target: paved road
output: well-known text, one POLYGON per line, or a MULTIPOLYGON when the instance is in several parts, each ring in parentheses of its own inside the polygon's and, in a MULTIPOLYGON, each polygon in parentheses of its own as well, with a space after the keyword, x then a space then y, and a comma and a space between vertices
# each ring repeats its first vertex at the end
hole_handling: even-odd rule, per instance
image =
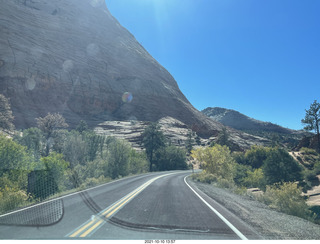
POLYGON ((77 193, 43 204, 8 215, 0 216, 0 239, 86 239, 143 239, 170 239, 174 240, 181 239, 187 240, 196 239, 259 239, 258 235, 244 223, 231 213, 198 190, 191 188, 185 179, 192 172, 186 171, 152 173, 126 178, 85 191, 77 193))

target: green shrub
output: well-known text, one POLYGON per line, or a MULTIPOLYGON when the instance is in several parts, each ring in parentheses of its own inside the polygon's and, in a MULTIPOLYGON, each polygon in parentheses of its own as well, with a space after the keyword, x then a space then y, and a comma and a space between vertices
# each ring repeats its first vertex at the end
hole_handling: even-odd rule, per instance
POLYGON ((300 188, 298 188, 297 183, 287 182, 282 183, 284 184, 275 184, 271 186, 267 186, 264 195, 260 199, 271 207, 288 214, 293 215, 304 218, 308 218, 312 215, 304 199, 301 195, 302 192, 300 188))
POLYGON ((269 185, 276 183, 281 182, 297 181, 302 180, 302 168, 297 161, 293 159, 293 158, 288 152, 283 149, 279 148, 272 148, 268 153, 263 165, 262 169, 265 176, 266 182, 269 185))
POLYGON ((100 177, 96 178, 88 178, 83 182, 85 183, 82 183, 80 187, 81 189, 85 189, 96 186, 100 184, 106 183, 111 181, 111 178, 109 177, 104 177, 102 174, 100 177))
POLYGON ((311 211, 314 218, 314 222, 318 224, 320 224, 320 206, 312 206, 310 207, 309 208, 310 212, 311 211))
POLYGON ((247 187, 257 187, 261 189, 265 189, 266 184, 265 182, 265 178, 262 169, 260 168, 261 169, 256 169, 253 171, 249 171, 247 172, 247 176, 243 181, 244 185, 247 187))
POLYGON ((27 202, 28 198, 28 196, 25 191, 20 190, 15 188, 12 188, 5 186, 1 188, 0 189, 0 214, 6 213, 19 207, 25 206, 27 202))
POLYGON ((212 174, 203 174, 200 178, 200 180, 201 182, 210 184, 214 182, 218 182, 216 181, 218 180, 216 176, 212 174))
POLYGON ((320 161, 317 161, 314 165, 313 169, 315 174, 318 174, 316 175, 320 174, 320 161))
POLYGON ((310 171, 311 170, 305 170, 305 179, 308 181, 313 182, 311 181, 316 181, 318 180, 317 175, 314 170, 310 171))
POLYGON ((299 156, 296 157, 299 162, 302 163, 303 163, 303 161, 301 157, 299 156))
POLYGON ((241 165, 245 165, 246 163, 245 154, 242 152, 233 152, 232 155, 233 159, 234 157, 235 162, 241 165))
POLYGON ((230 189, 234 189, 235 187, 234 181, 227 179, 218 177, 220 178, 217 179, 217 183, 219 187, 224 188, 230 189))
POLYGON ((259 146, 252 146, 250 150, 248 150, 245 154, 245 163, 256 169, 261 167, 266 159, 270 150, 270 148, 259 146))
POLYGON ((248 175, 248 172, 252 171, 252 167, 248 165, 244 165, 242 164, 236 163, 235 168, 234 181, 236 184, 240 186, 244 186, 245 184, 245 182, 244 182, 248 175))
POLYGON ((207 173, 204 171, 200 172, 202 173, 194 174, 192 175, 192 179, 197 181, 200 182, 210 184, 214 182, 217 182, 218 180, 218 179, 215 175, 207 173))
POLYGON ((315 159, 313 157, 309 155, 305 155, 304 158, 307 162, 309 162, 315 159))
POLYGON ((194 174, 192 175, 192 179, 203 183, 210 184, 214 183, 218 186, 222 188, 226 188, 233 189, 235 188, 235 185, 233 180, 227 179, 220 177, 217 176, 213 174, 207 173, 204 171, 200 172, 202 173, 194 174))
POLYGON ((31 128, 23 130, 23 133, 16 135, 14 139, 20 144, 27 147, 29 152, 33 155, 37 162, 40 158, 42 154, 43 155, 44 154, 45 146, 45 139, 43 134, 41 130, 37 128, 31 127, 31 128))
POLYGON ((310 148, 302 147, 300 150, 300 152, 304 155, 310 155, 319 156, 319 155, 316 151, 316 150, 310 148))
POLYGON ((26 148, 20 145, 11 139, 0 135, 0 178, 5 175, 9 180, 13 182, 21 189, 25 190, 27 186, 27 175, 29 170, 34 166, 30 156, 28 154, 26 148))

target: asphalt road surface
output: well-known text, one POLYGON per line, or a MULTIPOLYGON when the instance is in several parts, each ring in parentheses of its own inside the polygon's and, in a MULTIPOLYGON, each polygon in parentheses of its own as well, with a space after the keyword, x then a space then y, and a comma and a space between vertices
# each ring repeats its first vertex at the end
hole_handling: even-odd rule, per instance
POLYGON ((188 171, 171 171, 145 174, 126 178, 84 191, 72 194, 44 203, 14 212, 10 214, 0 216, 0 239, 99 239, 122 240, 191 240, 196 239, 201 240, 228 239, 260 239, 253 229, 248 226, 230 212, 197 189, 193 189, 186 181, 186 177, 192 173, 188 171))

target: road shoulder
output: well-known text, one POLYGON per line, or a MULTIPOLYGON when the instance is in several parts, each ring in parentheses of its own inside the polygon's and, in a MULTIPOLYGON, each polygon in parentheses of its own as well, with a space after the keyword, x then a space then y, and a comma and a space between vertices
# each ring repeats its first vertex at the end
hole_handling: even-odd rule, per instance
POLYGON ((246 223, 257 231, 265 239, 284 239, 307 240, 320 240, 320 226, 309 221, 293 216, 282 213, 271 209, 263 203, 253 200, 249 196, 237 195, 226 189, 219 188, 211 184, 207 184, 194 181, 188 176, 187 181, 192 187, 195 187, 219 203, 237 216, 246 223))

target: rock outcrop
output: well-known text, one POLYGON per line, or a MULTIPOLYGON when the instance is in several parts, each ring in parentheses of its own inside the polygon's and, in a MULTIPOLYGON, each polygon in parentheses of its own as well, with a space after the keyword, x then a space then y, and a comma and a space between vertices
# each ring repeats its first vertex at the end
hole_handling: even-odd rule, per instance
MULTIPOLYGON (((144 130, 149 123, 150 122, 132 120, 130 121, 106 121, 100 124, 95 128, 95 132, 100 135, 111 136, 115 137, 119 139, 123 139, 131 143, 132 146, 137 149, 142 149, 142 138, 141 136, 144 130)), ((211 145, 212 141, 216 141, 219 135, 208 137, 210 138, 198 138, 200 140, 198 144, 197 141, 197 134, 194 134, 188 126, 182 122, 174 118, 170 117, 165 117, 157 121, 159 124, 161 129, 169 142, 176 146, 184 148, 187 142, 189 134, 191 134, 193 147, 196 148, 201 145, 202 146, 206 146, 211 145)), ((260 145, 271 144, 267 139, 261 137, 239 132, 227 126, 227 131, 230 136, 229 137, 230 142, 235 145, 236 149, 241 151, 249 148, 253 145, 260 145)))
POLYGON ((238 130, 251 131, 276 132, 275 133, 291 134, 296 132, 296 131, 286 128, 280 126, 269 122, 265 122, 254 119, 247 116, 237 111, 229 109, 217 107, 209 107, 201 111, 206 115, 212 119, 225 125, 233 128, 238 130))
POLYGON ((70 0, 66 1, 56 0, 0 0, 0 92, 10 99, 17 129, 35 126, 35 118, 51 113, 58 112, 64 116, 71 128, 77 125, 80 119, 85 120, 92 128, 105 121, 120 120, 156 121, 164 117, 169 116, 180 120, 203 137, 215 136, 221 128, 221 124, 214 122, 195 109, 188 101, 182 93, 173 77, 162 67, 110 13, 105 5, 104 0, 70 0))
MULTIPOLYGON (((100 124, 95 128, 95 132, 100 135, 111 136, 128 141, 136 149, 143 149, 142 140, 142 134, 144 130, 149 124, 149 122, 130 120, 132 121, 106 121, 100 124)), ((190 132, 192 135, 192 143, 194 147, 198 146, 196 142, 196 135, 193 135, 191 129, 189 129, 187 125, 171 117, 164 117, 158 121, 160 128, 163 132, 168 141, 174 145, 185 148, 187 139, 190 132)), ((209 140, 205 139, 199 138, 202 146, 209 144, 209 140)))

